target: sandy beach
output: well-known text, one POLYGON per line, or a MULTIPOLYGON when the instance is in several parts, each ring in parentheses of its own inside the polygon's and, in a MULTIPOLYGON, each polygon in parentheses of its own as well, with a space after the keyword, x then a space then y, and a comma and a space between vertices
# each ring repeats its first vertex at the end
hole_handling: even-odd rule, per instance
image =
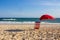
POLYGON ((38 29, 34 29, 34 26, 36 25, 32 24, 0 24, 0 40, 60 40, 60 24, 48 24, 44 23, 46 24, 40 24, 40 29, 36 30, 38 29))

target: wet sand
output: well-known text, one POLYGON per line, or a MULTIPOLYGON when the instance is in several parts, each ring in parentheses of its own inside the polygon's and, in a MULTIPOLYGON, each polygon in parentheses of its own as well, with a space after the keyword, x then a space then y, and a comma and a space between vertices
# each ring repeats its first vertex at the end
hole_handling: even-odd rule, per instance
POLYGON ((43 24, 40 25, 40 29, 36 30, 38 29, 34 29, 34 25, 29 24, 31 25, 25 24, 26 25, 13 24, 0 24, 0 40, 60 40, 60 24, 45 24, 41 25, 43 24))

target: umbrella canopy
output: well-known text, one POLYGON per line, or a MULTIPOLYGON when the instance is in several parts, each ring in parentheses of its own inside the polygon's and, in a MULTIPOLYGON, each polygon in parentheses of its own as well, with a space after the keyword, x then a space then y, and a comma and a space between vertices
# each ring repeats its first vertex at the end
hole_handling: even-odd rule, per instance
POLYGON ((46 15, 42 15, 40 18, 40 20, 50 20, 55 19, 53 16, 45 14, 46 15))

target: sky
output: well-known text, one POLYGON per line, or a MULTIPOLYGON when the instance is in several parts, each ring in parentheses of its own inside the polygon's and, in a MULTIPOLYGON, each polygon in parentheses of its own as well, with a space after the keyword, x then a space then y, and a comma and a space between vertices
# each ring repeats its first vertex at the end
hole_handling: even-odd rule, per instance
POLYGON ((60 0, 0 0, 0 17, 21 17, 19 18, 24 17, 22 18, 27 17, 29 18, 30 17, 38 18, 42 15, 44 14, 48 14, 53 16, 57 18, 59 17, 60 19, 60 0))

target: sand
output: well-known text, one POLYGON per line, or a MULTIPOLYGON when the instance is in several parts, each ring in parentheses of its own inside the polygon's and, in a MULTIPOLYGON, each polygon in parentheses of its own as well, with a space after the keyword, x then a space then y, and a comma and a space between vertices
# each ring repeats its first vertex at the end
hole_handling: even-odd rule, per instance
POLYGON ((40 25, 40 29, 34 29, 34 24, 24 24, 26 25, 18 24, 0 24, 0 40, 60 40, 60 24, 42 24, 40 25))

